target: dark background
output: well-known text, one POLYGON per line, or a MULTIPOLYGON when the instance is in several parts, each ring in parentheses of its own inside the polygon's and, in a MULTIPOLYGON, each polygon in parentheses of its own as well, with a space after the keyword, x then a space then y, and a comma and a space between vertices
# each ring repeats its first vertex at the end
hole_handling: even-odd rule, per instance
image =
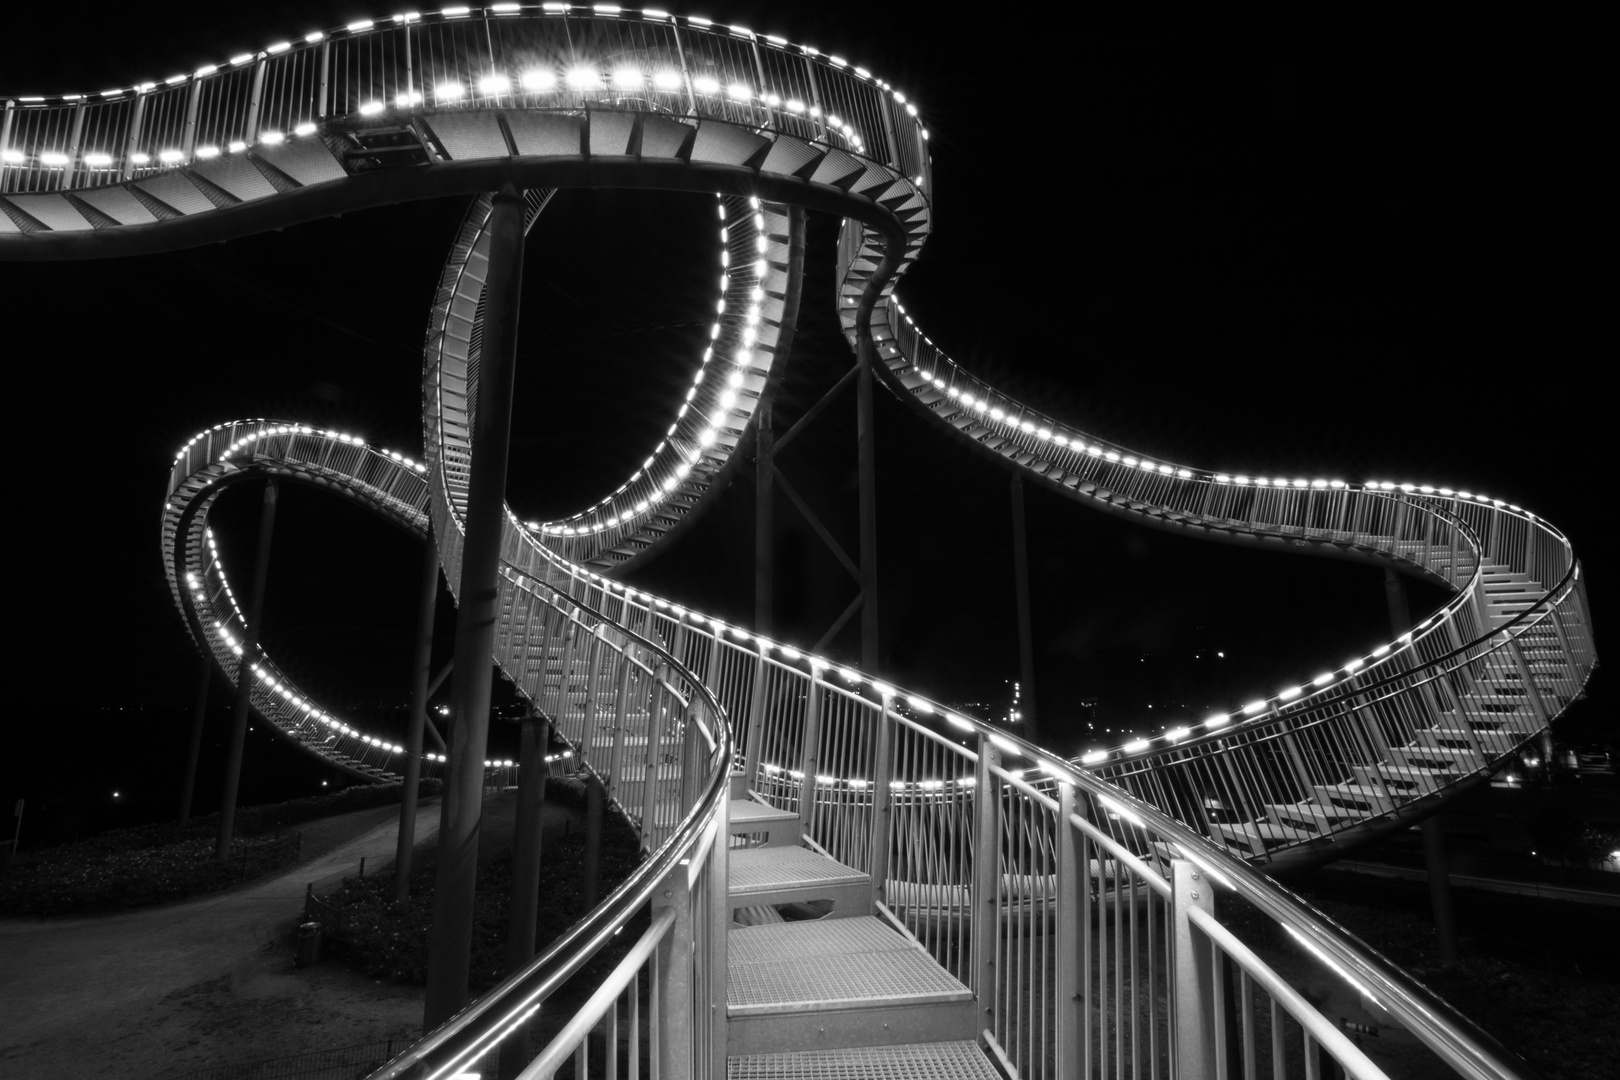
MULTIPOLYGON (((946 15, 913 6, 712 4, 695 12, 817 46, 875 71, 920 105, 935 158, 937 231, 899 292, 920 325, 964 366, 1056 418, 1160 458, 1250 474, 1405 480, 1478 490, 1530 508, 1564 528, 1586 564, 1599 631, 1608 607, 1606 517, 1613 344, 1599 315, 1614 304, 1608 187, 1597 154, 1610 139, 1592 27, 1540 14, 1527 21, 1413 21, 1407 13, 1342 12, 1299 22, 1117 24, 1025 6, 946 15)), ((169 256, 69 264, 0 264, 0 352, 10 382, 10 729, 0 752, 0 798, 29 797, 35 836, 172 813, 197 665, 159 562, 159 508, 171 455, 194 433, 221 420, 261 415, 336 427, 413 456, 421 452, 420 351, 428 303, 464 199, 385 208, 169 256)), ((1032 488, 1028 492, 1039 708, 1047 744, 1071 752, 1275 690, 1356 654, 1388 632, 1379 571, 1346 563, 1262 555, 1132 527, 1032 488)), ((529 239, 510 503, 526 519, 573 512, 620 484, 659 438, 696 368, 712 304, 712 198, 581 190, 559 194, 529 239)), ((883 676, 943 700, 1005 713, 1017 667, 1007 474, 878 394, 883 676)), ((284 491, 265 624, 267 648, 292 676, 340 714, 386 728, 405 699, 417 547, 375 519, 309 490, 284 491)), ((157 78, 388 8, 323 2, 8 10, 0 52, 0 93, 76 93, 157 78)), ((752 475, 746 470, 693 531, 633 579, 640 586, 743 625, 751 620, 752 475)), ((779 638, 807 647, 852 597, 855 588, 783 499, 777 507, 779 638)), ((835 221, 814 217, 801 331, 778 411, 780 431, 853 362, 831 313, 835 221)), ((856 550, 853 396, 839 403, 779 463, 850 551, 856 550)), ((244 800, 305 794, 342 778, 258 729, 251 736, 244 800)), ((239 581, 248 573, 256 489, 222 499, 218 530, 239 581)), ((1600 678, 1567 723, 1577 740, 1612 739, 1600 678)), ((217 686, 198 808, 211 809, 228 697, 217 686)), ((450 655, 453 614, 442 603, 438 661, 450 655)), ((853 628, 829 650, 847 662, 859 654, 853 628)), ((1416 591, 1414 610, 1433 609, 1438 593, 1416 591)))

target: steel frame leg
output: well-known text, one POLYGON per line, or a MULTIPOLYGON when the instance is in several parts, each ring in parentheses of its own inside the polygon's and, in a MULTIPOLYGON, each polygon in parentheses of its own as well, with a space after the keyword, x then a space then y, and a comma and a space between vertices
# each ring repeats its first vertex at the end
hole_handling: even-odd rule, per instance
POLYGON ((451 732, 441 823, 423 1028, 431 1031, 466 1005, 484 772, 492 688, 490 666, 500 598, 498 571, 508 459, 524 243, 524 202, 520 194, 508 186, 494 197, 487 226, 490 236, 489 269, 484 292, 485 320, 477 411, 475 415, 457 627, 455 700, 458 714, 451 732))

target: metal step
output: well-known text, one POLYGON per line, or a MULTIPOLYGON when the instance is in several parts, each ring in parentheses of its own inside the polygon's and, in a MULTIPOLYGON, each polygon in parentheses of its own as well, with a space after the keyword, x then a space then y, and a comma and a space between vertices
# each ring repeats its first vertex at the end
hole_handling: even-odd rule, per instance
POLYGON ((731 909, 756 906, 829 900, 834 904, 831 918, 843 918, 871 915, 872 909, 872 888, 869 876, 817 852, 801 847, 737 848, 729 853, 729 894, 731 909))
POLYGON ((728 1053, 755 1055, 969 1039, 976 1035, 976 1007, 970 990, 938 965, 928 953, 877 917, 867 917, 746 927, 732 930, 728 938, 728 1053))
POLYGON ((753 1054, 733 1057, 728 1060, 727 1080, 1000 1080, 1000 1076, 973 1040, 772 1054, 753 1054))
POLYGON ((731 800, 729 808, 729 835, 763 838, 757 846, 771 847, 782 846, 797 847, 800 841, 800 821, 795 812, 778 809, 750 799, 731 800))

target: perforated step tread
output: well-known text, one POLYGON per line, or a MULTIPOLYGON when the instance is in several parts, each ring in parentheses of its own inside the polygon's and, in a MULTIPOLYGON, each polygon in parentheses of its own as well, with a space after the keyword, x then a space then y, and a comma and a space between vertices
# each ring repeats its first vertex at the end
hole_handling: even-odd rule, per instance
POLYGON ((779 847, 771 848, 735 849, 729 855, 729 890, 733 898, 788 889, 832 885, 856 884, 868 881, 868 875, 806 848, 779 847))
POLYGON ((928 954, 873 916, 846 919, 756 926, 731 930, 728 941, 728 1010, 733 1017, 789 1012, 845 1009, 866 1005, 946 1003, 972 1000, 970 990, 936 963, 928 954))
POLYGON ((728 1060, 727 1080, 1000 1080, 999 1075, 974 1042, 958 1041, 788 1053, 740 1055, 728 1060))

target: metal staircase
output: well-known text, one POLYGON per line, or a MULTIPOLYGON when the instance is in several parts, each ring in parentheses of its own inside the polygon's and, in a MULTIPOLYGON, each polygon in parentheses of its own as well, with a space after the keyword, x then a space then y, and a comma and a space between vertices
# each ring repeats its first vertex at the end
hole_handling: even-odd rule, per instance
MULTIPOLYGON (((265 475, 321 487, 435 543, 448 581, 459 588, 489 253, 489 191, 525 188, 530 224, 558 185, 721 192, 718 311, 695 379, 665 438, 631 477, 595 506, 560 522, 504 521, 494 662, 556 727, 641 839, 646 859, 624 884, 547 950, 376 1075, 438 1079, 492 1068, 503 1042, 642 912, 650 925, 523 1075, 588 1074, 593 1028, 618 1057, 620 1019, 630 1024, 630 1055, 673 1077, 990 1077, 1068 1078, 1092 1069, 1183 1077, 1228 1056, 1227 1033, 1238 1032, 1242 1057, 1313 1067, 1324 1053, 1358 1078, 1380 1069, 1226 924, 1214 896, 1233 896, 1288 933, 1464 1076, 1505 1078, 1520 1066, 1485 1033, 1256 870, 1333 860, 1354 840, 1411 823, 1495 769, 1578 698, 1597 662, 1581 567, 1566 537, 1532 512, 1483 495, 1410 482, 1229 475, 1165 461, 1082 433, 989 387, 938 351, 893 295, 932 229, 932 166, 917 106, 876 75, 809 48, 663 11, 504 4, 360 21, 157 83, 92 94, 6 99, 0 135, 0 259, 87 258, 184 248, 407 199, 474 195, 439 279, 424 349, 424 461, 373 447, 346 433, 263 419, 215 425, 175 455, 162 516, 162 552, 175 602, 195 639, 233 679, 246 629, 206 522, 228 486, 265 475), (613 579, 679 533, 722 489, 786 360, 798 295, 806 208, 842 217, 835 302, 846 334, 886 387, 935 427, 1064 497, 1148 525, 1217 541, 1364 561, 1438 582, 1452 597, 1394 642, 1192 725, 1067 762, 923 696, 738 629, 613 579), (526 56, 612 56, 615 68, 528 69, 526 56)), ((256 712, 299 745, 362 778, 395 777, 404 749, 321 708, 266 656, 247 682, 256 712)))

